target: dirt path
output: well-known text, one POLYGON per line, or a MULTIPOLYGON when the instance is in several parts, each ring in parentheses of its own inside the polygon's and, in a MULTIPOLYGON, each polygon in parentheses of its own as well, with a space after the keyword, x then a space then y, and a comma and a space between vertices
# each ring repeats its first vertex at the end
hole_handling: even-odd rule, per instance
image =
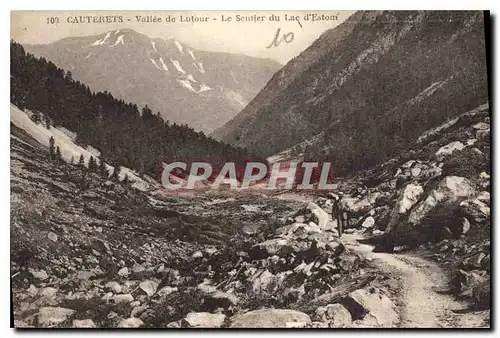
POLYGON ((402 308, 400 313, 401 319, 400 327, 411 328, 455 328, 486 327, 485 320, 490 316, 486 311, 457 313, 453 311, 467 309, 468 303, 457 301, 449 294, 439 293, 433 290, 445 289, 448 285, 448 276, 436 263, 407 254, 372 253, 372 246, 358 243, 355 235, 344 235, 343 239, 344 245, 350 249, 358 252, 374 262, 381 270, 396 274, 402 278, 403 286, 401 298, 402 308))

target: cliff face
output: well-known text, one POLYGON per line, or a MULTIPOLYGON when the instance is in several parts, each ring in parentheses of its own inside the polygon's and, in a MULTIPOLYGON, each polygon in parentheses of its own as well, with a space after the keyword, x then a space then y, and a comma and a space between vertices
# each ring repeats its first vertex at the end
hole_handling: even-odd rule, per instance
POLYGON ((228 142, 270 155, 307 141, 308 147, 295 147, 297 152, 305 152, 304 157, 327 157, 335 162, 339 172, 362 168, 380 161, 407 147, 421 132, 477 106, 488 99, 483 13, 478 12, 397 11, 369 12, 356 13, 341 25, 325 33, 304 52, 281 69, 245 109, 232 120, 214 132, 214 136, 228 142))

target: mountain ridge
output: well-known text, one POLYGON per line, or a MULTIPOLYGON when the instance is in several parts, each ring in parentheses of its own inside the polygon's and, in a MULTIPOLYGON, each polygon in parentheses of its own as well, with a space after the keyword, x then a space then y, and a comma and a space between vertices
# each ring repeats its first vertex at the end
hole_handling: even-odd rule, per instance
POLYGON ((281 65, 275 61, 268 59, 255 58, 241 54, 199 51, 173 38, 168 39, 152 38, 131 29, 119 29, 100 34, 80 37, 68 37, 49 44, 39 45, 23 45, 27 51, 39 57, 44 57, 70 71, 75 78, 87 84, 95 91, 110 91, 121 99, 134 101, 141 105, 148 104, 155 112, 159 111, 164 119, 180 124, 187 124, 199 131, 208 132, 224 123, 242 109, 281 65))
POLYGON ((338 173, 359 169, 377 163, 403 149, 422 131, 469 110, 487 100, 486 64, 483 17, 482 12, 394 11, 375 12, 363 11, 356 13, 339 26, 326 32, 300 56, 317 54, 321 55, 295 72, 293 60, 282 68, 248 106, 232 120, 212 134, 216 138, 235 145, 261 151, 260 156, 270 156, 321 134, 321 140, 304 149, 310 159, 322 160, 326 157, 336 164, 338 173), (337 45, 325 47, 319 42, 336 40, 337 45), (280 87, 279 74, 285 74, 287 85, 280 87))

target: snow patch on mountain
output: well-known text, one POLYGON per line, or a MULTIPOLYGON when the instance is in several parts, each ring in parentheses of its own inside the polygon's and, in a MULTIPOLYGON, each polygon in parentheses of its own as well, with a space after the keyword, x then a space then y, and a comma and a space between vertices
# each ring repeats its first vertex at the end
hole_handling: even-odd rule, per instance
POLYGON ((161 56, 160 59, 159 58, 161 64, 162 64, 163 69, 168 72, 169 70, 167 66, 164 62, 163 58, 161 56))
POLYGON ((110 37, 111 33, 112 32, 108 32, 103 39, 99 39, 95 41, 92 45, 94 46, 99 45, 103 45, 105 44, 107 39, 110 37))
POLYGON ((178 71, 184 74, 185 74, 185 72, 178 61, 171 58, 170 59, 170 60, 176 69, 178 71))
POLYGON ((158 52, 156 48, 156 44, 155 41, 151 41, 152 48, 157 52, 158 52))
POLYGON ((174 43, 178 49, 181 54, 184 54, 184 51, 182 45, 176 40, 174 40, 174 43))
POLYGON ((121 31, 119 29, 115 31, 115 35, 116 35, 121 31))
POLYGON ((198 93, 204 92, 207 91, 212 90, 212 88, 203 83, 202 82, 199 90, 198 93))
POLYGON ((156 68, 157 68, 161 70, 163 69, 159 67, 155 60, 150 58, 150 60, 156 68))
POLYGON ((198 93, 192 86, 190 81, 186 79, 176 79, 178 83, 184 87, 185 88, 194 93, 198 93))
POLYGON ((124 36, 123 34, 119 36, 118 37, 114 44, 110 46, 113 47, 121 43, 122 44, 124 44, 124 36))
POLYGON ((203 64, 200 62, 193 62, 193 66, 201 73, 204 74, 205 72, 204 67, 203 69, 203 64))

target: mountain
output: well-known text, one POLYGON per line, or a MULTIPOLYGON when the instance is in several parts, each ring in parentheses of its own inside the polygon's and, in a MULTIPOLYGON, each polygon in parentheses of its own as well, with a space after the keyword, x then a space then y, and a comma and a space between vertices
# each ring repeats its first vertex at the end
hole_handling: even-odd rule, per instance
POLYGON ((112 91, 116 97, 142 105, 148 104, 154 112, 160 111, 163 118, 179 124, 188 124, 199 131, 209 132, 225 123, 241 110, 259 91, 281 65, 274 61, 235 54, 199 51, 172 38, 165 40, 157 38, 152 38, 129 29, 121 29, 94 36, 76 37, 65 38, 50 44, 34 45, 24 45, 26 51, 39 57, 43 57, 71 72, 74 78, 87 84, 94 91, 112 91))
POLYGON ((483 13, 466 11, 359 11, 337 27, 326 32, 301 54, 278 71, 259 94, 233 119, 212 133, 215 138, 256 151, 262 155, 269 156, 293 147, 290 151, 302 154, 304 158, 326 157, 332 161, 339 173, 365 168, 382 161, 406 148, 424 131, 483 103, 488 99, 484 27, 483 13))

